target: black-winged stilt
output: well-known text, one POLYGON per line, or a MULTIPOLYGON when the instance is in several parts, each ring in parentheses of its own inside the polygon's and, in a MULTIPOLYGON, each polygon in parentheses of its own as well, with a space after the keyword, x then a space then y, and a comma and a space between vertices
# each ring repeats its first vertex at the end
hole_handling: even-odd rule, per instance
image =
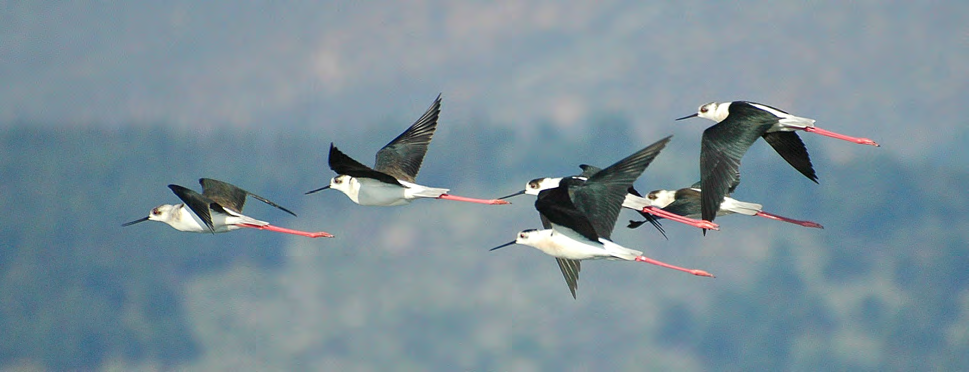
MULTIPOLYGON (((633 205, 651 206, 680 216, 691 217, 699 217, 701 213, 701 191, 699 182, 690 187, 673 190, 655 190, 650 192, 645 196, 638 196, 634 189, 630 192, 637 195, 632 197, 627 196, 627 202, 633 205)), ((740 214, 761 217, 796 224, 800 226, 823 229, 822 225, 811 221, 797 220, 763 211, 763 206, 760 204, 740 201, 727 195, 719 207, 718 216, 733 214, 740 214)), ((627 227, 636 228, 646 222, 654 223, 657 217, 651 214, 640 212, 646 220, 642 221, 631 221, 627 227)))
POLYGON ((556 258, 573 297, 576 289, 581 260, 600 259, 616 259, 649 263, 701 276, 713 276, 705 271, 678 267, 646 257, 642 252, 624 247, 611 241, 610 237, 628 189, 671 138, 667 137, 584 179, 580 177, 564 177, 557 186, 540 192, 534 205, 540 214, 545 230, 526 230, 519 232, 516 240, 491 249, 495 250, 515 243, 531 246, 556 258))
POLYGON ((181 186, 172 184, 167 185, 184 203, 174 205, 164 204, 152 209, 147 217, 122 224, 123 227, 150 220, 163 222, 180 231, 204 233, 221 233, 243 228, 250 228, 266 230, 314 238, 334 236, 328 232, 306 232, 274 226, 266 222, 243 215, 242 211, 247 195, 295 216, 293 212, 262 197, 227 183, 211 179, 203 178, 199 180, 203 190, 202 194, 181 186))
POLYGON ((766 105, 744 101, 735 101, 722 103, 713 102, 700 106, 697 113, 675 119, 680 120, 695 117, 710 119, 718 123, 704 130, 702 137, 700 163, 702 192, 701 207, 701 218, 710 222, 716 218, 718 211, 732 184, 739 179, 740 159, 758 138, 764 138, 791 166, 816 183, 817 178, 804 144, 794 131, 801 130, 860 144, 880 146, 872 140, 865 138, 852 137, 832 132, 815 127, 813 119, 798 117, 766 105))
POLYGON ((377 206, 395 206, 407 204, 418 198, 433 198, 494 205, 509 204, 507 201, 495 199, 487 200, 463 197, 448 194, 449 189, 427 187, 414 182, 437 126, 441 103, 440 94, 435 101, 413 125, 377 152, 375 166, 371 168, 351 158, 339 150, 331 143, 328 159, 329 167, 339 175, 332 178, 329 185, 307 192, 309 194, 330 188, 343 192, 354 202, 360 205, 377 206))

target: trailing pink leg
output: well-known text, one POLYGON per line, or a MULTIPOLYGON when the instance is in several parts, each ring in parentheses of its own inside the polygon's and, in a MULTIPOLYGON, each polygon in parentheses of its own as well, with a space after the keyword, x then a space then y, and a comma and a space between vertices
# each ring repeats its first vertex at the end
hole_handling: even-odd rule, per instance
POLYGON ((456 201, 476 203, 482 204, 495 205, 499 205, 512 204, 509 202, 504 200, 496 199, 492 199, 488 200, 471 198, 446 194, 439 195, 437 199, 451 200, 456 201))
POLYGON ((855 137, 844 135, 815 127, 806 127, 802 129, 808 132, 830 137, 860 144, 874 146, 879 147, 881 146, 872 140, 867 138, 855 137))
POLYGON ((643 208, 643 212, 667 219, 672 221, 682 223, 702 229, 715 230, 719 230, 719 225, 709 221, 690 218, 675 214, 653 206, 647 206, 643 208))
POLYGON ((700 276, 711 277, 715 277, 704 270, 692 269, 688 269, 672 265, 656 260, 649 258, 645 256, 637 256, 634 260, 638 262, 643 262, 652 264, 667 268, 685 272, 695 275, 700 276))
POLYGON ((238 226, 249 228, 272 231, 277 232, 296 235, 308 237, 313 238, 326 237, 331 238, 335 236, 331 234, 326 232, 306 232, 297 230, 289 229, 271 225, 260 225, 242 224, 238 224, 238 226))
POLYGON ((754 215, 757 216, 780 221, 796 224, 802 226, 814 228, 818 228, 823 229, 824 227, 817 223, 810 221, 797 220, 788 218, 781 216, 776 215, 762 211, 759 212, 754 215))

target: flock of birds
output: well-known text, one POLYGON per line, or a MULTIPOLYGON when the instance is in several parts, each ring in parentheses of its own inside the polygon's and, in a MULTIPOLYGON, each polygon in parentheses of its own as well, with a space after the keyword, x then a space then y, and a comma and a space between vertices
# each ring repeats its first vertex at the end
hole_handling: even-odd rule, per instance
MULTIPOLYGON (((574 298, 582 260, 607 259, 644 262, 700 276, 714 277, 706 271, 675 266, 644 256, 643 252, 624 247, 610 240, 621 208, 633 209, 645 217, 645 221, 630 221, 629 229, 649 222, 666 236, 658 219, 666 219, 706 230, 720 230, 713 222, 717 216, 736 213, 767 218, 820 229, 821 224, 793 219, 764 212, 760 204, 739 201, 729 196, 739 184, 740 159, 758 138, 762 138, 799 172, 817 184, 817 177, 805 146, 796 131, 804 131, 866 145, 880 146, 870 139, 847 136, 817 128, 814 120, 796 116, 766 105, 744 101, 704 104, 697 112, 676 120, 700 117, 717 122, 703 132, 700 156, 700 182, 678 190, 655 190, 643 196, 631 186, 670 140, 668 136, 603 169, 583 163, 581 175, 538 178, 527 182, 523 190, 497 199, 477 199, 449 194, 449 189, 423 186, 416 183, 416 177, 437 126, 441 103, 441 95, 413 125, 377 152, 374 168, 350 158, 331 143, 328 159, 329 167, 337 174, 328 185, 305 193, 310 194, 327 189, 339 190, 360 206, 400 206, 419 198, 441 199, 493 205, 509 204, 505 199, 523 194, 537 195, 535 205, 544 228, 520 231, 516 239, 491 250, 517 244, 528 245, 556 258, 571 293, 574 298)), ((168 186, 184 203, 173 205, 166 204, 153 208, 148 216, 122 225, 127 226, 149 220, 164 222, 181 232, 220 233, 243 228, 260 229, 314 238, 334 236, 326 232, 306 232, 279 227, 241 214, 248 196, 296 216, 293 212, 267 199, 222 181, 202 178, 202 194, 178 185, 168 186)))

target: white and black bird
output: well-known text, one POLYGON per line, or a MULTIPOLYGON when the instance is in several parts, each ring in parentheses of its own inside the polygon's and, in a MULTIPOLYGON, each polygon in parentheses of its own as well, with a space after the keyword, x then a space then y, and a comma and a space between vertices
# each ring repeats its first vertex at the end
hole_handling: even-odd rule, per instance
POLYGON ((764 138, 791 166, 816 183, 817 177, 804 144, 795 132, 801 130, 860 144, 880 146, 871 139, 852 137, 817 128, 814 124, 815 120, 796 116, 766 105, 744 101, 721 103, 712 102, 699 107, 698 112, 675 120, 697 117, 709 119, 718 123, 704 130, 702 137, 700 160, 701 183, 703 191, 701 201, 701 219, 710 221, 714 220, 723 201, 732 186, 738 179, 741 159, 758 138, 764 138))
MULTIPOLYGON (((654 206, 645 204, 637 200, 642 196, 635 194, 635 189, 631 186, 623 202, 622 207, 634 210, 640 213, 654 214, 658 217, 704 229, 719 230, 719 226, 714 223, 678 215, 654 206)), ((526 183, 524 189, 515 193, 499 198, 504 199, 524 194, 533 195, 538 195, 541 191, 557 187, 563 178, 544 177, 534 179, 526 183)), ((585 180, 601 170, 601 168, 585 164, 579 166, 582 170, 582 174, 572 177, 585 180)), ((658 219, 654 218, 646 220, 651 223, 666 238, 665 231, 658 219)))
POLYGON ((242 212, 247 196, 263 202, 295 216, 293 212, 267 199, 230 184, 213 179, 203 178, 199 180, 203 190, 202 194, 181 186, 172 184, 167 185, 184 203, 174 205, 164 204, 152 209, 147 217, 122 224, 123 227, 150 220, 163 222, 180 231, 203 233, 222 233, 242 228, 251 228, 278 232, 314 238, 334 236, 328 232, 306 232, 274 226, 266 222, 243 215, 242 212))
MULTIPOLYGON (((673 190, 655 190, 650 192, 645 196, 639 196, 633 189, 630 193, 638 195, 631 197, 627 196, 627 203, 636 206, 652 206, 676 215, 695 218, 701 216, 701 194, 700 183, 698 182, 690 187, 673 190)), ((761 217, 795 224, 806 227, 823 229, 822 225, 811 221, 797 220, 763 211, 763 205, 742 201, 726 196, 720 206, 718 216, 733 214, 740 214, 761 217)), ((635 229, 647 221, 654 225, 658 217, 653 214, 639 212, 646 219, 642 221, 630 221, 627 227, 635 229)), ((732 194, 737 185, 736 183, 728 194, 732 194)))
POLYGON ((557 186, 540 192, 534 206, 539 211, 545 230, 526 230, 519 232, 516 240, 491 249, 495 250, 516 243, 530 246, 556 258, 570 291, 574 297, 582 260, 603 259, 624 260, 650 263, 700 276, 713 276, 705 271, 678 267, 646 257, 643 252, 624 247, 611 241, 610 237, 628 189, 671 138, 667 137, 584 179, 580 177, 564 177, 557 186))
POLYGON ((448 194, 449 189, 429 187, 417 184, 415 180, 437 126, 441 104, 440 94, 435 101, 413 125, 377 152, 375 166, 371 168, 351 158, 339 150, 331 143, 328 158, 329 168, 338 174, 330 180, 330 185, 307 192, 309 194, 330 188, 343 192, 354 202, 360 205, 377 206, 395 206, 407 204, 418 198, 433 198, 496 205, 509 203, 503 200, 486 200, 463 197, 448 194))

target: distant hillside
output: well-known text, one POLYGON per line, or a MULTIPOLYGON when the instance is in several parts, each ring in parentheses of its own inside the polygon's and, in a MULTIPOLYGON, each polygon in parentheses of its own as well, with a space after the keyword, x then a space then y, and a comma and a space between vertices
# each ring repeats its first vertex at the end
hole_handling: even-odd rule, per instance
MULTIPOLYGON (((362 208, 336 191, 304 196, 303 192, 329 182, 324 150, 331 140, 365 163, 398 131, 342 139, 276 131, 194 133, 151 126, 121 129, 60 130, 22 125, 0 130, 0 243, 0 368, 35 366, 54 370, 149 367, 201 369, 438 369, 491 370, 638 369, 652 367, 685 370, 969 370, 969 234, 968 169, 905 165, 877 150, 853 153, 856 160, 837 165, 817 156, 821 185, 803 179, 762 144, 751 149, 738 198, 761 203, 770 212, 823 223, 822 231, 752 217, 728 216, 718 220, 724 230, 702 237, 698 231, 667 222, 668 242, 649 227, 617 231, 616 240, 659 259, 708 270, 719 276, 711 281, 645 265, 620 262, 592 262, 584 265, 577 300, 572 300, 552 259, 524 246, 491 252, 486 249, 512 239, 518 230, 539 226, 530 196, 517 197, 513 205, 497 207, 428 200, 397 208, 362 208), (282 226, 331 231, 338 238, 314 240, 249 230, 217 235, 181 233, 155 221, 124 228, 119 224, 146 215, 153 206, 179 201, 165 186, 171 182, 198 190, 198 177, 222 178, 295 210, 299 219, 253 202, 246 213, 282 226)), ((511 193, 533 177, 574 173, 579 162, 605 166, 647 144, 624 117, 602 116, 590 124, 598 134, 581 140, 544 126, 531 136, 514 136, 506 129, 483 123, 441 129, 417 180, 469 196, 492 197, 511 193)), ((678 135, 636 186, 642 190, 685 186, 695 181, 696 139, 678 135)), ((811 151, 828 151, 834 147, 813 138, 806 141, 811 151)), ((618 226, 635 215, 624 213, 618 226)))

